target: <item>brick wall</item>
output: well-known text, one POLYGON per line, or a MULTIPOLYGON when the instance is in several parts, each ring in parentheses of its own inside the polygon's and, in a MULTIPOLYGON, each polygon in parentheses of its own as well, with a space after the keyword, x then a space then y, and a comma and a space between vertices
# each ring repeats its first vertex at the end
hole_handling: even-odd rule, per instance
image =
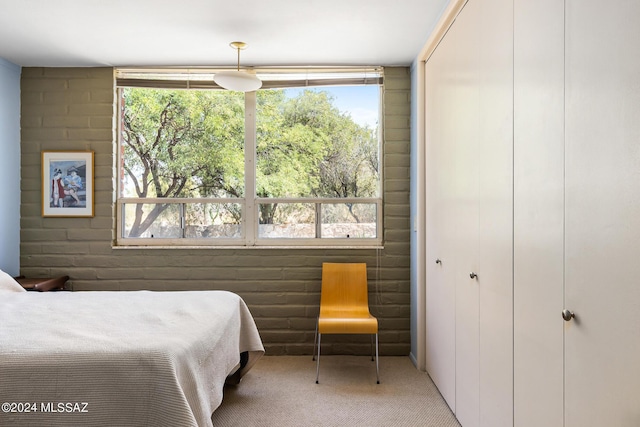
MULTIPOLYGON (((112 68, 23 68, 21 86, 21 273, 29 278, 69 274, 73 290, 230 290, 243 297, 255 318, 268 354, 311 354, 318 310, 322 262, 366 262, 368 266, 371 311, 380 322, 380 349, 382 355, 408 355, 410 348, 410 244, 409 216, 410 118, 410 78, 408 68, 385 68, 384 165, 384 249, 113 249, 114 228, 115 172, 114 78, 112 68), (41 154, 43 150, 95 150, 95 218, 42 218, 41 213, 41 154)), ((367 354, 370 350, 368 337, 328 336, 323 341, 323 353, 367 354)))

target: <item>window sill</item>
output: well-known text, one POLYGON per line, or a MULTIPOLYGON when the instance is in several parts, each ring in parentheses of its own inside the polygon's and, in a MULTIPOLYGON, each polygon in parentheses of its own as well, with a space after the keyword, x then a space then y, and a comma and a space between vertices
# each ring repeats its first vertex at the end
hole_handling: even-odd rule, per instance
POLYGON ((324 245, 320 246, 302 245, 277 245, 269 246, 265 245, 253 246, 212 246, 172 246, 150 245, 112 245, 112 249, 117 250, 168 250, 229 250, 245 250, 266 249, 270 250, 274 249, 287 250, 297 249, 306 250, 345 250, 379 250, 384 249, 384 245, 354 245, 350 246, 338 245, 324 245))

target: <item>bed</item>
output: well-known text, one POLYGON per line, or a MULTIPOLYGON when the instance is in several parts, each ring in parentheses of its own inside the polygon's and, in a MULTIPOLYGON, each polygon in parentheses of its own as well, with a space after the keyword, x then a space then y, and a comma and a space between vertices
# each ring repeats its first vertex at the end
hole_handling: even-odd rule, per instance
POLYGON ((254 321, 243 300, 236 294, 224 291, 166 292, 135 291, 129 292, 26 292, 6 273, 0 272, 0 425, 5 426, 104 426, 212 426, 211 415, 222 401, 224 383, 237 383, 262 355, 264 349, 254 321))

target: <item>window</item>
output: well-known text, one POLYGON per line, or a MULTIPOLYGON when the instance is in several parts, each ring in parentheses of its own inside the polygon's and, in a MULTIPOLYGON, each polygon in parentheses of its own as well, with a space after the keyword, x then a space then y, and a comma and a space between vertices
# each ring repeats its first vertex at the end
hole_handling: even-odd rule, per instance
POLYGON ((117 244, 151 246, 365 246, 381 244, 382 197, 380 169, 381 149, 380 126, 382 75, 381 69, 258 72, 264 87, 256 92, 244 93, 219 90, 212 81, 213 72, 205 70, 130 70, 118 70, 117 78, 120 106, 118 163, 120 180, 117 203, 117 244))

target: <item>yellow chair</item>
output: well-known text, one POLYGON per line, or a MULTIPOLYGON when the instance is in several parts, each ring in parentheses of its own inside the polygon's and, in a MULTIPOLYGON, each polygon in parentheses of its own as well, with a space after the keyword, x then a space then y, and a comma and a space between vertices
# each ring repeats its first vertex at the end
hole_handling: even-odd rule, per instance
POLYGON ((375 354, 377 383, 379 384, 378 344, 378 320, 369 313, 366 263, 322 263, 322 276, 320 310, 316 328, 316 336, 314 340, 314 358, 315 356, 315 346, 317 342, 317 370, 316 383, 318 383, 319 373, 321 340, 322 334, 371 334, 372 342, 372 361, 373 359, 373 335, 375 335, 375 354))

